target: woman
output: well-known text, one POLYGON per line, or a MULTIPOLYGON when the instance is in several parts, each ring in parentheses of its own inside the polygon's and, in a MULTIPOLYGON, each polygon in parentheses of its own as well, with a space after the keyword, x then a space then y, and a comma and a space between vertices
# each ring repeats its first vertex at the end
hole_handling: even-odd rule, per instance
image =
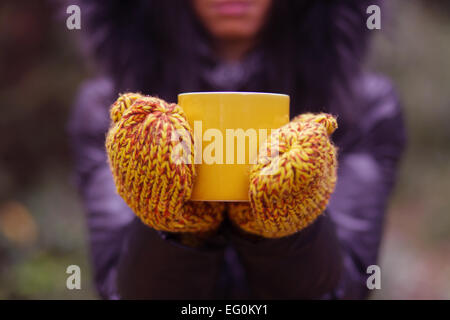
POLYGON ((96 285, 102 298, 292 298, 364 298, 368 295, 366 267, 376 264, 387 202, 395 180, 398 162, 405 144, 405 136, 401 112, 396 95, 390 83, 381 76, 365 73, 360 67, 366 51, 369 31, 366 27, 366 8, 374 1, 272 0, 245 0, 137 1, 87 1, 81 5, 84 22, 82 29, 99 68, 99 77, 86 83, 82 88, 70 124, 78 182, 87 212, 96 285), (108 108, 120 92, 138 91, 175 102, 178 93, 193 91, 229 91, 257 91, 285 93, 291 95, 291 115, 323 111, 339 116, 339 128, 332 138, 339 149, 338 183, 325 214, 321 215, 311 226, 291 236, 275 239, 250 239, 226 225, 199 248, 184 246, 174 234, 156 231, 142 224, 117 194, 106 158, 104 143, 109 123, 108 108))

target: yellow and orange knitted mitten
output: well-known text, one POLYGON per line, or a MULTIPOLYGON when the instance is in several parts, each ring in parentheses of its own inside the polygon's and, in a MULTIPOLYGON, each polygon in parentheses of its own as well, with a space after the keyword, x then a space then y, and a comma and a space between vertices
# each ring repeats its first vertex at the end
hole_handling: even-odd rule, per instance
POLYGON ((110 115, 112 122, 106 138, 106 148, 117 191, 127 204, 144 223, 157 230, 172 232, 207 232, 216 229, 223 219, 224 204, 220 203, 198 202, 189 201, 193 187, 196 173, 193 159, 194 155, 194 144, 192 131, 180 106, 154 97, 146 96, 135 93, 127 93, 120 96, 111 108, 110 115), (176 149, 182 140, 191 142, 183 144, 191 147, 189 151, 181 148, 176 149), (188 157, 190 161, 178 161, 177 154, 184 157, 188 157))
POLYGON ((246 232, 269 238, 276 238, 290 235, 308 226, 325 210, 330 196, 334 190, 337 177, 337 163, 336 156, 337 150, 330 140, 331 135, 337 127, 336 119, 328 114, 308 114, 298 116, 286 125, 276 130, 268 139, 262 149, 265 153, 260 152, 257 163, 252 166, 250 173, 250 186, 249 190, 250 204, 244 203, 231 203, 228 209, 230 218, 233 222, 246 232))

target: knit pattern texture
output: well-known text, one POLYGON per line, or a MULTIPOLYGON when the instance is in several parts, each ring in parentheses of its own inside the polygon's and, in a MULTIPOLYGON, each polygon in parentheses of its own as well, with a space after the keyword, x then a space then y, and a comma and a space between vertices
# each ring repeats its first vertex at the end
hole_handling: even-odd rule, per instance
POLYGON ((147 96, 136 93, 125 93, 120 96, 110 109, 111 125, 106 138, 106 149, 110 166, 118 193, 138 217, 147 225, 157 230, 172 232, 186 232, 197 233, 208 232, 217 228, 223 220, 224 203, 215 202, 197 202, 189 201, 192 191, 196 173, 194 162, 194 143, 192 130, 188 123, 181 107, 174 103, 169 103, 159 98, 147 96))
MULTIPOLYGON (((111 125, 106 138, 106 147, 109 163, 119 195, 145 224, 157 230, 182 233, 208 234, 217 229, 223 219, 225 203, 189 201, 195 180, 194 149, 193 132, 181 107, 158 98, 134 93, 127 93, 120 96, 110 109, 111 125)), ((316 114, 307 113, 296 117, 290 123, 274 131, 263 145, 257 159, 257 163, 250 167, 249 203, 227 203, 230 221, 246 232, 268 238, 277 238, 291 235, 310 225, 325 209, 336 184, 337 174, 337 149, 329 139, 337 127, 337 121, 333 116, 324 113, 316 114)))
POLYGON ((331 194, 334 190, 337 178, 337 150, 329 138, 337 127, 337 121, 333 116, 324 113, 318 114, 307 113, 296 117, 291 122, 272 133, 263 146, 264 153, 260 151, 257 163, 251 167, 249 193, 250 203, 232 203, 227 206, 230 219, 237 225, 246 232, 268 238, 276 238, 288 236, 303 229, 312 223, 325 209, 331 194), (274 144, 277 138, 279 143, 274 144))

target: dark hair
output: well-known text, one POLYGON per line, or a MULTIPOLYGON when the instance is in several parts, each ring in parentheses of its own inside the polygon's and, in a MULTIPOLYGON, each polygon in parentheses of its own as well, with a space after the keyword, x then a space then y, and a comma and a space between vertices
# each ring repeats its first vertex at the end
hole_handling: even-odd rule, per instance
MULTIPOLYGON (((366 8, 378 1, 358 0, 275 0, 261 42, 265 53, 264 68, 264 90, 273 92, 290 94, 292 101, 293 114, 306 111, 327 111, 338 115, 346 122, 351 122, 353 111, 345 107, 351 98, 351 82, 360 71, 361 62, 367 47, 366 8)), ((181 0, 142 0, 120 1, 81 0, 81 6, 86 40, 98 63, 112 78, 118 91, 130 90, 159 95, 165 99, 175 101, 177 93, 185 91, 202 91, 198 79, 198 59, 195 48, 204 34, 192 11, 189 1, 181 0)))

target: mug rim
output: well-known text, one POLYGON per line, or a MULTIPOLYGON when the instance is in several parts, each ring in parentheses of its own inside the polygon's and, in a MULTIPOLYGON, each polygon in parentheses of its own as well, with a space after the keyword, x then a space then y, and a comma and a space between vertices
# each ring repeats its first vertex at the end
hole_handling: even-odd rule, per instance
POLYGON ((200 91, 198 92, 186 92, 178 94, 178 98, 179 96, 192 95, 206 95, 211 94, 232 95, 265 95, 278 96, 282 96, 289 97, 289 95, 285 94, 276 93, 264 92, 256 92, 236 91, 200 91))

